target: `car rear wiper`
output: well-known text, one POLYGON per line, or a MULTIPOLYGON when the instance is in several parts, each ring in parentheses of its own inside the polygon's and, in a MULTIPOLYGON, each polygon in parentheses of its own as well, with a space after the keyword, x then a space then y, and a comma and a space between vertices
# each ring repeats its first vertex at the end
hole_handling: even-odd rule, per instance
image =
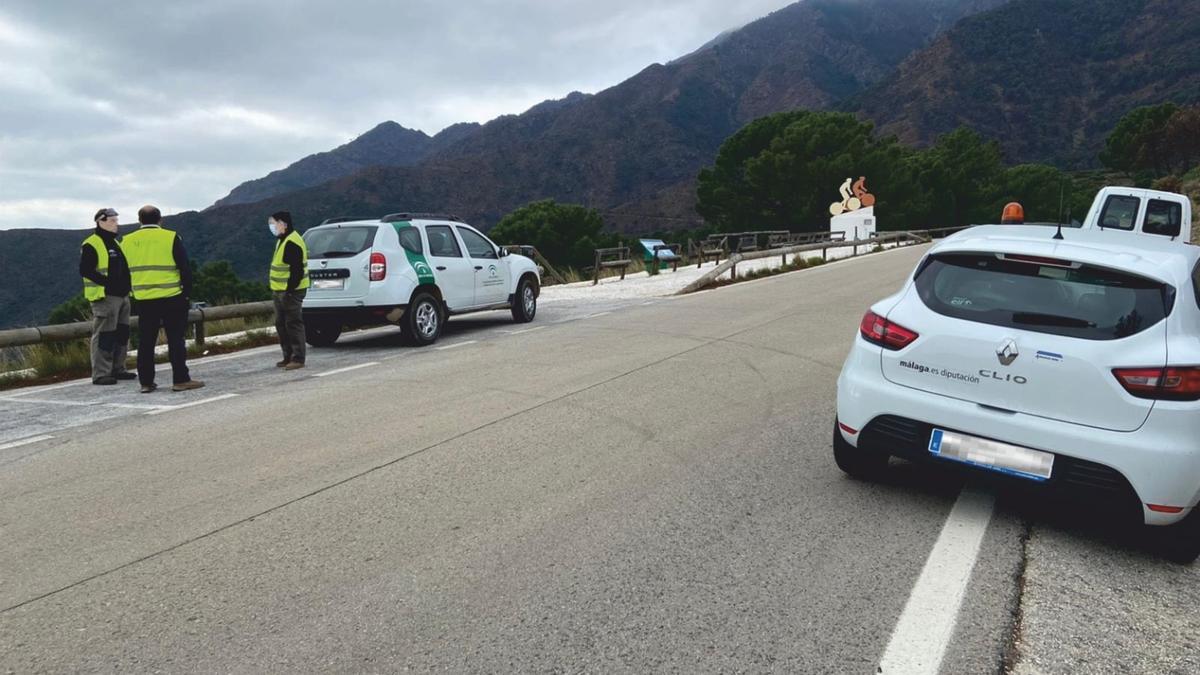
POLYGON ((1083 328, 1095 328, 1096 324, 1087 320, 1050 314, 1031 312, 1014 312, 1012 316, 1012 322, 1016 324, 1051 326, 1083 328))
POLYGON ((329 251, 318 257, 331 258, 337 258, 352 257, 358 254, 356 252, 342 251, 329 251))

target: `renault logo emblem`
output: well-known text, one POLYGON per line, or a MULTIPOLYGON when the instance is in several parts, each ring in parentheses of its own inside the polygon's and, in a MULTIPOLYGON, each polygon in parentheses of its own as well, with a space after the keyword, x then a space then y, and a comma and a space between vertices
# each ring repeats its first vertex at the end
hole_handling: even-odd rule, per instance
POLYGON ((997 350, 997 356, 1002 366, 1009 366, 1019 357, 1019 352, 1016 344, 1014 340, 1009 337, 997 350))

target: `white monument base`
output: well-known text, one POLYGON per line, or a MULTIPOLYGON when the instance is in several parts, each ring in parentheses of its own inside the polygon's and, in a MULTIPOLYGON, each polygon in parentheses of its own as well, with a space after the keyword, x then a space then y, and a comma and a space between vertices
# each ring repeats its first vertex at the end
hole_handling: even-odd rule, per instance
POLYGON ((876 231, 876 220, 874 214, 873 206, 831 217, 830 228, 831 233, 843 232, 846 241, 870 238, 876 231))

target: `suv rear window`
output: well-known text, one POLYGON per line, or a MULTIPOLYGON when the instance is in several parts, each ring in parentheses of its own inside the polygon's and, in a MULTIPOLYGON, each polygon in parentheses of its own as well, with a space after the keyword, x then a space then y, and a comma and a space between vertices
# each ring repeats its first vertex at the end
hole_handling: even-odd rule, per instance
POLYGON ((372 246, 378 226, 349 226, 309 230, 304 236, 310 259, 335 258, 342 258, 353 257, 372 246))
POLYGON ((1093 340, 1113 340, 1136 334, 1157 324, 1169 314, 1174 300, 1174 289, 1165 284, 1132 274, 1106 268, 1033 258, 1022 261, 1001 258, 995 254, 948 254, 931 257, 917 275, 915 283, 922 302, 939 314, 982 323, 1093 340))

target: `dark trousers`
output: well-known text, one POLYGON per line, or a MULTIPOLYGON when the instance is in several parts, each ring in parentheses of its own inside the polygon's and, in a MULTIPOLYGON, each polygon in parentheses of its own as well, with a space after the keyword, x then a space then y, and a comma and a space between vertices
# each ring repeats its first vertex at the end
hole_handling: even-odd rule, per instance
POLYGON ((275 325, 283 354, 284 360, 297 363, 304 363, 306 358, 305 327, 302 315, 302 306, 307 290, 279 291, 273 292, 273 298, 275 313, 275 325))
POLYGON ((130 301, 128 297, 116 296, 108 296, 91 303, 93 322, 91 345, 92 380, 123 374, 126 370, 125 366, 128 341, 130 333, 130 301))
POLYGON ((143 386, 154 384, 155 376, 154 348, 156 344, 160 328, 164 329, 166 334, 169 356, 173 372, 173 385, 190 381, 190 374, 186 362, 187 355, 185 338, 189 306, 187 300, 181 295, 170 298, 137 302, 139 325, 139 341, 137 359, 137 369, 140 382, 143 386))

